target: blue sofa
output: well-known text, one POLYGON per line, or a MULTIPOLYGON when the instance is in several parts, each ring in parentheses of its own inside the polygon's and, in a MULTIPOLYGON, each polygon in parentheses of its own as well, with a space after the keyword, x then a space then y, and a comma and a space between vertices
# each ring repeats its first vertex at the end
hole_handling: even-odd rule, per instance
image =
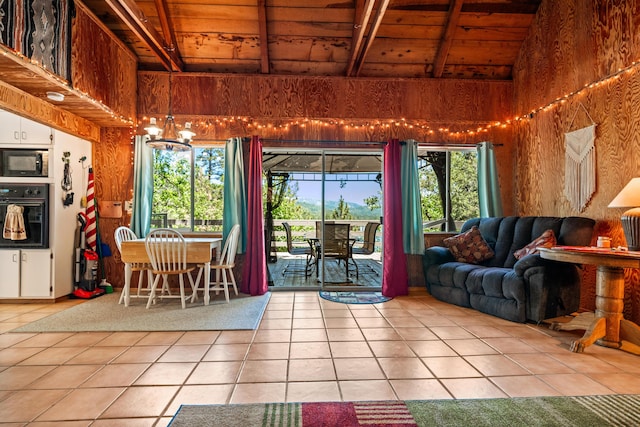
POLYGON ((577 265, 542 259, 537 252, 516 260, 513 252, 526 246, 548 229, 554 230, 558 245, 587 246, 591 244, 595 220, 579 217, 513 217, 476 218, 465 221, 460 232, 468 231, 475 225, 484 239, 495 253, 493 257, 476 264, 455 261, 448 248, 435 246, 424 250, 423 265, 427 289, 434 298, 460 306, 473 308, 479 311, 516 322, 532 321, 538 323, 546 319, 573 313, 579 309, 581 276, 577 265))

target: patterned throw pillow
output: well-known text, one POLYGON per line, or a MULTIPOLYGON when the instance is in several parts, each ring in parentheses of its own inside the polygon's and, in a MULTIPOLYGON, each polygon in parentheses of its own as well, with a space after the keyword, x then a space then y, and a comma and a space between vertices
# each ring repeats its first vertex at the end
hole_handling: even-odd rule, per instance
POLYGON ((524 257, 524 256, 538 252, 538 248, 542 247, 545 248, 549 248, 555 246, 557 242, 553 230, 549 229, 542 233, 539 237, 521 249, 514 252, 514 257, 518 260, 524 257))
POLYGON ((457 262, 463 262, 476 264, 493 257, 494 253, 490 246, 485 241, 478 230, 477 226, 473 226, 471 229, 464 233, 444 239, 444 245, 450 250, 457 262))

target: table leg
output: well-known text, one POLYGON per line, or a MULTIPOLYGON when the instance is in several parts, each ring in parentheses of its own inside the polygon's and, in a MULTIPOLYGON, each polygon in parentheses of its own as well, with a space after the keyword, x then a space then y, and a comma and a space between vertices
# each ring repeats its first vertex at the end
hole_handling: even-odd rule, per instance
POLYGON ((204 264, 204 275, 203 279, 204 297, 204 305, 209 305, 210 299, 210 295, 209 291, 210 285, 210 262, 208 262, 204 264))

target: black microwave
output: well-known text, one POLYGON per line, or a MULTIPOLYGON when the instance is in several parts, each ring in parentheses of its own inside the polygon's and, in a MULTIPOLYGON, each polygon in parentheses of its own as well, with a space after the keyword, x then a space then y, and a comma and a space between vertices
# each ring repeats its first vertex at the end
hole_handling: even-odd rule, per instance
POLYGON ((49 151, 47 150, 12 148, 0 148, 1 161, 0 166, 0 176, 7 177, 47 177, 49 168, 48 161, 49 151))

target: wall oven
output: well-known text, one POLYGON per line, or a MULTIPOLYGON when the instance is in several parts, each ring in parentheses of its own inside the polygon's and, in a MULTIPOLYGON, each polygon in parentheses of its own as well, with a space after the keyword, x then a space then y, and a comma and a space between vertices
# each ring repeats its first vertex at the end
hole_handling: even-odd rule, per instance
POLYGON ((0 249, 9 248, 49 248, 49 184, 42 184, 0 183, 0 249), (8 207, 11 205, 17 205, 22 207, 22 216, 24 223, 24 227, 26 234, 26 239, 21 239, 5 238, 3 231, 7 220, 11 221, 16 218, 8 218, 8 207))

